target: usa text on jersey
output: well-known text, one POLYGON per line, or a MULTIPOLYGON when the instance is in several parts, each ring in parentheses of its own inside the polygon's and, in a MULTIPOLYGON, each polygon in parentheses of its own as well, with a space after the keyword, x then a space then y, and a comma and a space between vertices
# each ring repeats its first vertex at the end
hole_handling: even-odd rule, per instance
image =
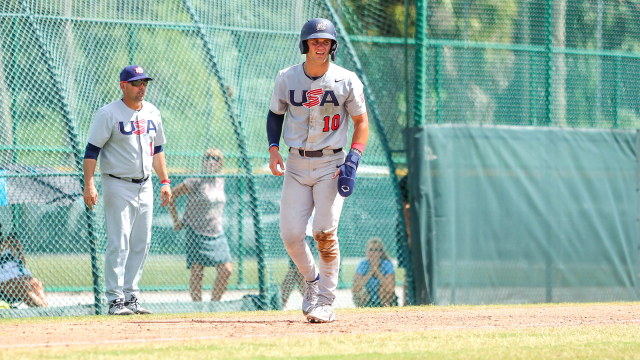
POLYGON ((340 106, 336 96, 333 90, 329 90, 325 91, 321 88, 310 90, 301 90, 301 101, 299 102, 295 101, 296 95, 297 90, 289 90, 289 101, 291 105, 297 107, 304 106, 310 108, 316 106, 324 106, 325 103, 329 102, 336 106, 340 106))
POLYGON ((134 134, 136 135, 140 135, 144 133, 149 133, 152 129, 155 133, 157 131, 154 121, 150 120, 141 119, 136 121, 131 120, 129 126, 128 132, 125 128, 124 122, 119 122, 119 132, 124 135, 130 135, 134 134))

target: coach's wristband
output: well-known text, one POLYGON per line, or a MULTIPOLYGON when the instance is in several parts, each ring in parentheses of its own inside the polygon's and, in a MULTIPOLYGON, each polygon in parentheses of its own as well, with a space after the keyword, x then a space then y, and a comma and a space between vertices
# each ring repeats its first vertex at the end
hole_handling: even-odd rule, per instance
POLYGON ((168 183, 164 183, 160 185, 162 186, 161 187, 166 185, 169 186, 171 185, 168 183))
POLYGON ((271 144, 269 147, 269 151, 272 147, 276 146, 274 147, 278 147, 279 150, 279 144, 275 143, 271 144))
POLYGON ((170 184, 171 182, 171 180, 169 179, 165 179, 167 180, 163 180, 162 179, 161 184, 170 184))

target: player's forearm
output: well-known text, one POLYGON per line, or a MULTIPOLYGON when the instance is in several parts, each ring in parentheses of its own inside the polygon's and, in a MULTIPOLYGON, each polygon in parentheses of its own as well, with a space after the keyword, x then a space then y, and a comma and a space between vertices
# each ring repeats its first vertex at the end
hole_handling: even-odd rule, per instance
POLYGON ((156 173, 161 181, 163 180, 167 180, 168 178, 168 174, 166 165, 166 161, 164 152, 154 154, 153 159, 153 166, 156 173))
POLYGON ((369 134, 369 125, 367 113, 365 113, 358 116, 352 117, 354 125, 354 131, 352 139, 352 143, 358 143, 366 145, 368 140, 369 134))
POLYGON ((90 185, 95 186, 94 181, 94 176, 95 170, 97 166, 97 160, 93 159, 84 159, 83 162, 83 171, 84 175, 85 187, 90 185))

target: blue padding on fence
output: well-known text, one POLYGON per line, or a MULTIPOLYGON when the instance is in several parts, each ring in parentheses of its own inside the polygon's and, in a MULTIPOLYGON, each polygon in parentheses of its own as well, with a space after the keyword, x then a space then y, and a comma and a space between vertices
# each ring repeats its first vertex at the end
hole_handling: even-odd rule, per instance
MULTIPOLYGON (((7 206, 8 204, 7 194, 6 181, 6 177, 1 177, 0 180, 0 206, 7 206)), ((7 172, 4 170, 0 170, 0 175, 3 175, 7 172)))

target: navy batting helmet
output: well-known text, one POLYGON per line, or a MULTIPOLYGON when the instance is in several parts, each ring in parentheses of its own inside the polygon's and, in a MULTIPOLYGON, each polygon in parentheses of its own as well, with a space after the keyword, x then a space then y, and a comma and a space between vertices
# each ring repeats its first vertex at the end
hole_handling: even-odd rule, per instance
POLYGON ((300 43, 299 45, 301 54, 305 54, 309 52, 309 48, 307 43, 307 39, 320 38, 330 39, 333 40, 330 50, 331 59, 335 61, 335 57, 338 50, 338 46, 337 35, 334 24, 329 20, 321 18, 314 18, 305 23, 301 30, 300 43))

